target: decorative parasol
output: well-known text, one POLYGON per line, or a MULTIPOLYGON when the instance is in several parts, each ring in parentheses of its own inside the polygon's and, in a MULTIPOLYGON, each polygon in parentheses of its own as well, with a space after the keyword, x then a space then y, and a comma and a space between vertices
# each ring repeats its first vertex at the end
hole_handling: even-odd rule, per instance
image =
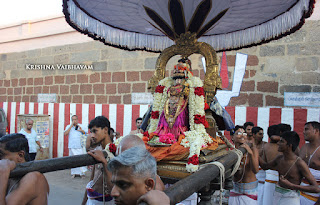
POLYGON ((176 39, 182 34, 187 32, 194 33, 199 42, 205 42, 211 45, 216 51, 225 50, 230 50, 254 45, 275 39, 291 33, 302 26, 305 18, 311 15, 315 0, 214 0, 64 0, 63 4, 64 8, 64 13, 67 21, 72 27, 85 34, 95 39, 97 39, 109 45, 131 50, 145 50, 159 52, 175 44, 176 39))

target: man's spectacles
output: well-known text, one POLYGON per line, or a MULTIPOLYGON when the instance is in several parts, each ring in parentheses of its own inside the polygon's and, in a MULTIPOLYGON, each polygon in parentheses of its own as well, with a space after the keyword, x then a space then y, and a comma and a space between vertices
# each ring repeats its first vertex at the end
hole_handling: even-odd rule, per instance
POLYGON ((239 135, 247 136, 247 133, 242 132, 238 132, 234 134, 239 135))

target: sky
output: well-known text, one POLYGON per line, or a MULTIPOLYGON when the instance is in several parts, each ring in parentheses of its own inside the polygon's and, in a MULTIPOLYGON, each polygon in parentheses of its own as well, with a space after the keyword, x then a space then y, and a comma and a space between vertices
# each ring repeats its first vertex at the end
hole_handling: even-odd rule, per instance
POLYGON ((19 23, 26 22, 47 17, 52 16, 62 15, 62 0, 0 0, 0 27, 7 25, 19 23))
MULTIPOLYGON (((62 15, 62 0, 0 0, 0 27, 13 24, 23 23, 34 20, 52 16, 62 15)), ((310 19, 311 20, 320 20, 320 0, 317 0, 315 6, 314 13, 310 19)))

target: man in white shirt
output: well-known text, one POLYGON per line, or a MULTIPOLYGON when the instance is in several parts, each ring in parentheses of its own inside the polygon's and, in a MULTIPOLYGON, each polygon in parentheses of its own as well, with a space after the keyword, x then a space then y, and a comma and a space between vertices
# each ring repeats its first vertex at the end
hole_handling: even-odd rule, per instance
MULTIPOLYGON (((68 135, 68 140, 69 156, 85 154, 81 145, 81 137, 82 135, 87 133, 87 129, 82 125, 78 123, 78 119, 77 115, 73 115, 71 119, 72 119, 72 123, 71 124, 66 126, 66 128, 64 132, 64 135, 68 135)), ((86 171, 87 171, 86 167, 77 167, 79 168, 75 168, 71 169, 71 174, 73 179, 77 175, 81 177, 84 176, 86 171)))
POLYGON ((26 124, 26 128, 22 128, 19 133, 24 134, 27 140, 28 140, 29 150, 30 161, 32 161, 35 159, 37 152, 37 146, 39 146, 41 152, 43 152, 43 148, 42 148, 40 143, 39 138, 37 135, 36 131, 32 128, 33 126, 33 120, 29 119, 28 118, 25 122, 26 124))

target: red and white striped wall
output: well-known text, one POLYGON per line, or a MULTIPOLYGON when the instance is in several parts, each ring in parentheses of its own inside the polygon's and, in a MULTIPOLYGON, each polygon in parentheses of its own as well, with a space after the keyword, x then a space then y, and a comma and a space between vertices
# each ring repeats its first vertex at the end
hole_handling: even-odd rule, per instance
MULTIPOLYGON (((100 115, 104 115, 110 120, 111 126, 122 135, 127 135, 133 129, 135 129, 135 119, 140 116, 143 116, 150 105, 95 104, 76 104, 54 103, 38 103, 16 102, 0 102, 0 106, 7 114, 9 133, 18 132, 17 127, 17 114, 48 114, 50 121, 50 153, 52 157, 57 157, 68 156, 68 138, 63 135, 64 129, 70 122, 71 116, 75 114, 79 117, 79 122, 85 126, 87 126, 91 120, 100 115)), ((278 108, 256 107, 226 107, 226 109, 230 115, 235 125, 243 125, 246 121, 250 121, 264 129, 265 135, 264 140, 267 142, 268 138, 266 134, 268 126, 275 124, 284 123, 290 124, 293 129, 301 136, 301 144, 304 144, 303 135, 304 124, 308 121, 320 121, 320 108, 297 109, 291 108, 278 108)), ((225 136, 229 137, 227 131, 225 136)))

